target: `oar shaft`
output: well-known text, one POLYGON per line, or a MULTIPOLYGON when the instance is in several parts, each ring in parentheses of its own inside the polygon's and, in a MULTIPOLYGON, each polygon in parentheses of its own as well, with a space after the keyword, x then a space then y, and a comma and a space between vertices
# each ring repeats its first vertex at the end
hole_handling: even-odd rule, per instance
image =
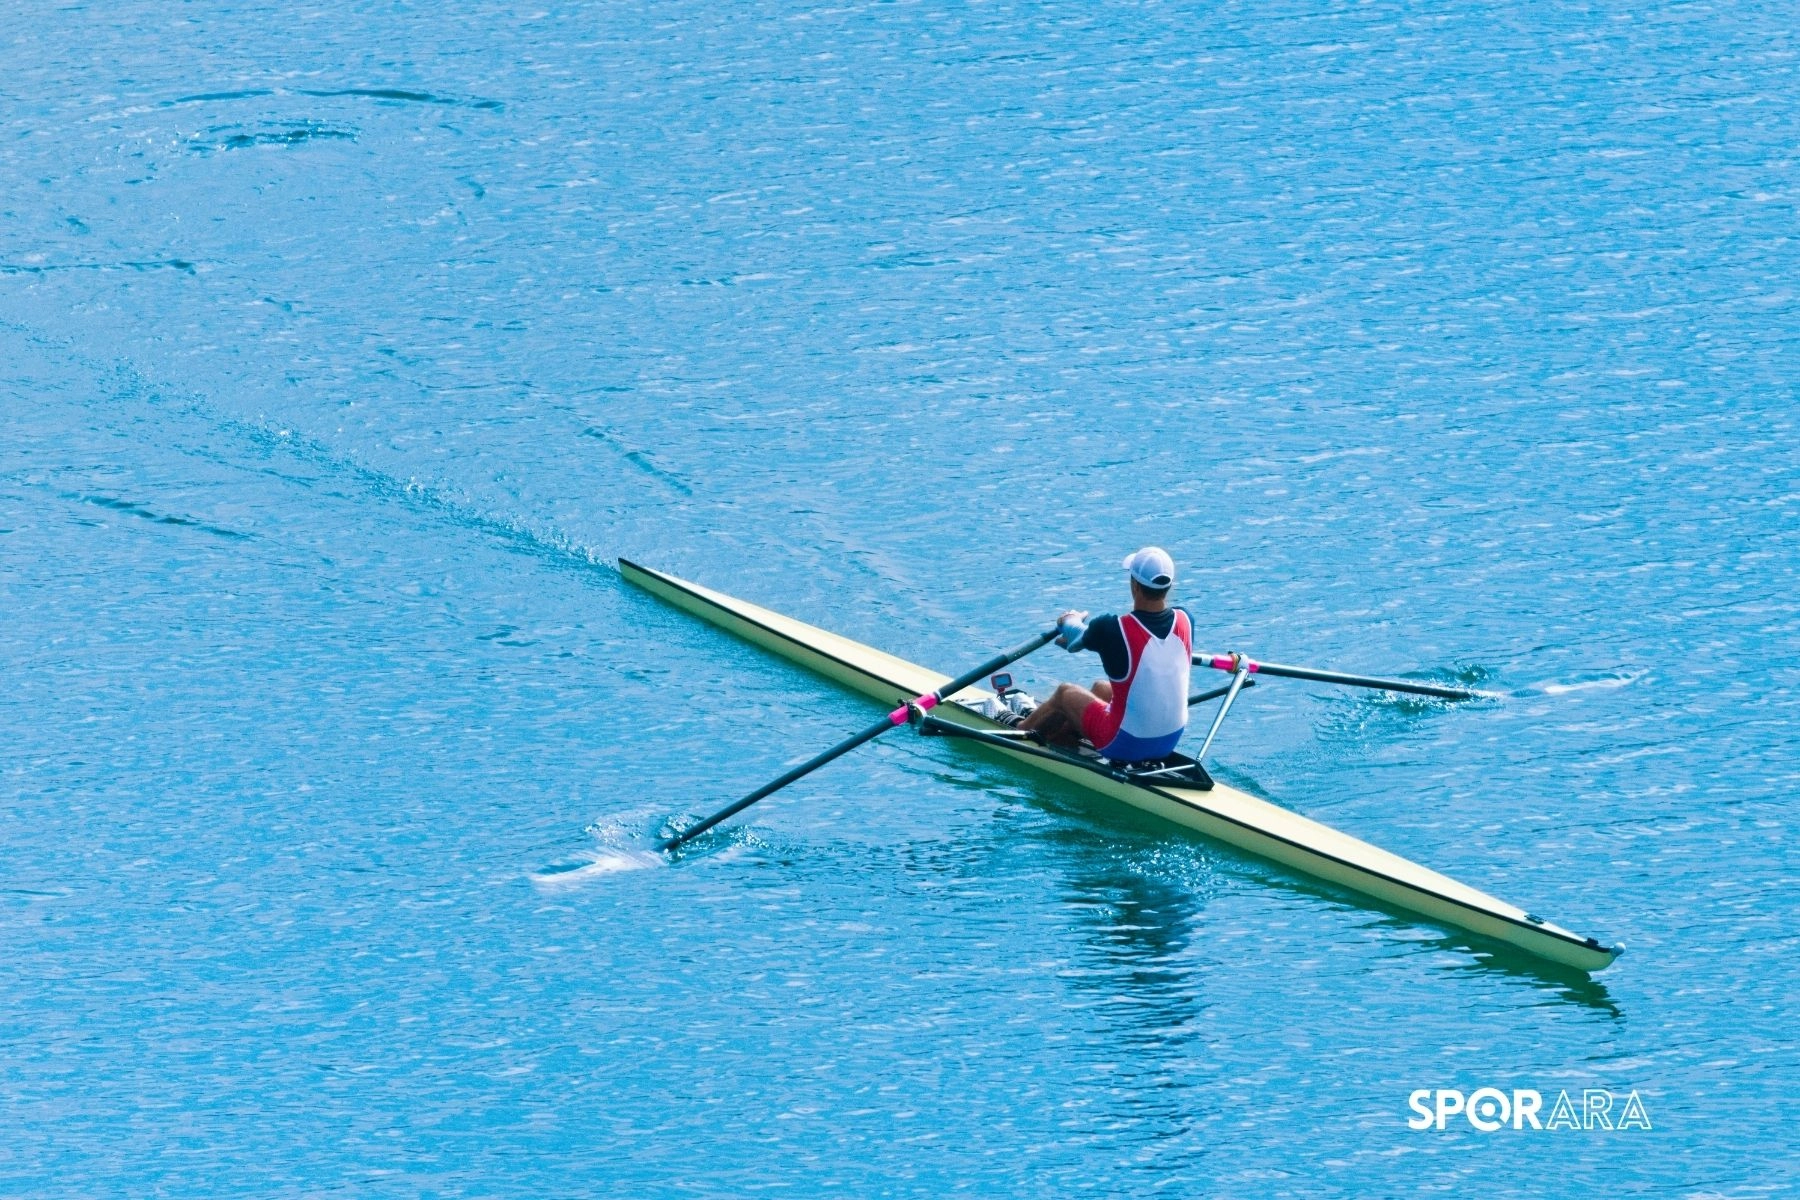
MULTIPOLYGON (((913 702, 923 709, 927 709, 948 698, 1040 648, 1058 636, 1058 630, 1053 628, 1035 636, 958 677, 927 696, 918 698, 913 702)), ((905 707, 900 708, 900 723, 905 723, 905 707)))
POLYGON ((933 691, 901 705, 867 728, 787 772, 696 824, 663 841, 658 849, 666 851, 675 848, 824 765, 895 727, 906 724, 912 707, 927 711, 971 685, 1041 647, 1057 636, 1058 630, 1051 629, 993 658, 933 691))
MULTIPOLYGON (((1452 699, 1474 699, 1479 693, 1468 690, 1408 681, 1365 676, 1280 664, 1246 660, 1249 671, 1256 674, 1312 681, 1338 685, 1416 694, 1452 699)), ((1231 656, 1221 656, 1201 653, 1193 656, 1194 665, 1227 671, 1234 670, 1235 664, 1231 656)))
POLYGON ((885 732, 893 726, 890 714, 857 734, 785 773, 717 812, 663 842, 659 849, 669 850, 703 833, 784 787, 885 732))

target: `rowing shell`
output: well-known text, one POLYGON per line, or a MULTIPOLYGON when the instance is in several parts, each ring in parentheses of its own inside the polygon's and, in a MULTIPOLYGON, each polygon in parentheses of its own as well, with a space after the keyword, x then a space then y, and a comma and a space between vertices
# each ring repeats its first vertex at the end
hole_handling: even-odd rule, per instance
MULTIPOLYGON (((937 708, 935 720, 963 728, 999 753, 1104 796, 1144 810, 1307 876, 1354 891, 1444 925, 1508 944, 1555 963, 1588 972, 1605 969, 1622 951, 1541 919, 1485 893, 1329 827, 1195 773, 1196 781, 1210 786, 1183 786, 1128 776, 1108 763, 1026 744, 1006 745, 1004 728, 966 705, 988 698, 990 693, 970 687, 937 708)), ((950 678, 863 644, 725 594, 621 559, 620 572, 625 579, 695 616, 886 705, 936 690, 950 678)))

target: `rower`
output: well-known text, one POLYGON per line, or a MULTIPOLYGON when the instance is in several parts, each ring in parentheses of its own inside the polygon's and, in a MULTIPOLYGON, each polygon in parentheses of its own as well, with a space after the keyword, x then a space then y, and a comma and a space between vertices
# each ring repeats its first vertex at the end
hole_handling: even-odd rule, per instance
POLYGON ((1167 599, 1175 579, 1174 563, 1165 550, 1151 545, 1124 559, 1133 605, 1130 613, 1093 617, 1074 609, 1059 616, 1057 644, 1072 652, 1087 650, 1098 653, 1107 678, 1087 688, 1062 682, 1050 698, 1019 722, 1018 727, 1048 741, 1071 740, 1077 730, 1105 757, 1120 764, 1162 759, 1172 753, 1186 729, 1193 621, 1185 610, 1170 607, 1167 599))

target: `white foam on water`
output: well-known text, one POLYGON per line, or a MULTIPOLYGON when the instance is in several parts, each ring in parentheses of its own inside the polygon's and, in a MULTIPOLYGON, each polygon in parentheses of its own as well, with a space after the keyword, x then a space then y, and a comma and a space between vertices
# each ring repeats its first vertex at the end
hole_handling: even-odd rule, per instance
POLYGON ((533 884, 544 888, 559 889, 579 886, 598 877, 638 870, 669 866, 668 861, 663 855, 647 850, 630 850, 614 848, 602 848, 595 851, 589 861, 572 865, 548 868, 531 874, 533 884))
POLYGON ((1608 690, 1626 687, 1643 677, 1644 671, 1630 674, 1568 683, 1553 683, 1544 685, 1542 689, 1548 695, 1559 695, 1588 690, 1608 690))

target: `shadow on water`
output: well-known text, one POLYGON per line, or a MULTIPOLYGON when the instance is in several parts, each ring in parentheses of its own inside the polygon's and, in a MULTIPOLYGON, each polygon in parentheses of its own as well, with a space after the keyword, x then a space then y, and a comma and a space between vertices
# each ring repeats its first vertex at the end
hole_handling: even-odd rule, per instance
POLYGON ((1169 855, 1167 846, 1136 835, 1123 840, 1096 826, 1077 822, 1044 823, 1015 814, 998 813, 977 845, 989 856, 1014 855, 1022 843, 1050 848, 1063 886, 1057 898, 1062 910, 1072 916, 1093 970, 1077 973, 1068 980, 1074 988, 1101 996, 1115 1014, 1124 1013, 1119 1036, 1126 1042, 1167 1046, 1197 1034, 1209 1005, 1202 988, 1207 973, 1195 959, 1198 932, 1209 893, 1210 865, 1186 852, 1169 855))
POLYGON ((188 138, 185 144, 192 150, 202 154, 259 147, 293 147, 316 141, 356 141, 359 134, 354 129, 332 126, 317 121, 291 121, 287 122, 266 122, 255 126, 237 125, 217 126, 188 138))
POLYGON ((499 112, 505 107, 502 102, 488 99, 448 96, 427 92, 386 87, 345 87, 333 89, 298 88, 291 91, 284 89, 258 88, 187 95, 161 102, 163 108, 201 104, 214 104, 291 95, 299 95, 323 98, 358 98, 398 103, 462 107, 499 112))
MULTIPOLYGON (((1009 821, 998 816, 986 852, 997 855, 1023 839, 1055 849, 1095 951, 1143 991, 1134 994, 1146 1001, 1146 1010, 1167 1018, 1163 1032, 1191 1021, 1203 1009, 1190 984, 1196 966, 1180 957, 1194 945, 1194 933, 1206 905, 1204 880, 1163 875, 1142 866, 1146 858, 1171 845, 1207 848, 1207 877, 1229 873, 1252 877, 1260 884, 1346 912, 1372 917, 1370 928, 1391 932, 1395 955, 1451 955, 1453 973, 1503 978, 1535 988, 1557 1002, 1573 1003, 1613 1020, 1625 1017, 1605 985, 1589 975, 1463 931, 1442 928, 1405 909, 1320 881, 1309 879, 1141 811, 1099 798, 1055 779, 1033 775, 1028 778, 983 762, 974 777, 933 772, 945 784, 980 791, 1004 790, 1025 799, 1035 811, 1063 819, 1052 822, 1009 821)), ((1231 785, 1275 802, 1247 779, 1220 774, 1231 785)), ((956 753, 987 758, 993 754, 978 745, 957 744, 956 753)), ((1197 873, 1194 857, 1184 854, 1188 877, 1197 873)))

